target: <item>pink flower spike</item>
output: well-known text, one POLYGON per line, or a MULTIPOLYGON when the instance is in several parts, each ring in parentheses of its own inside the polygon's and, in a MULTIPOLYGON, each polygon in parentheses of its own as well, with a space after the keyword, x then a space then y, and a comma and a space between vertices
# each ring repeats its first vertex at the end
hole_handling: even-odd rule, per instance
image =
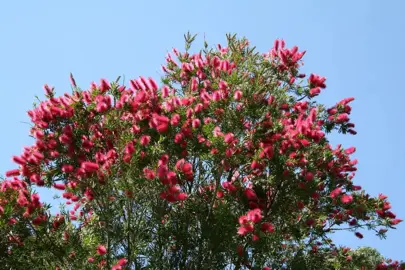
POLYGON ((94 172, 98 171, 99 167, 100 166, 96 163, 92 162, 83 162, 81 165, 81 167, 84 171, 89 172, 94 172))

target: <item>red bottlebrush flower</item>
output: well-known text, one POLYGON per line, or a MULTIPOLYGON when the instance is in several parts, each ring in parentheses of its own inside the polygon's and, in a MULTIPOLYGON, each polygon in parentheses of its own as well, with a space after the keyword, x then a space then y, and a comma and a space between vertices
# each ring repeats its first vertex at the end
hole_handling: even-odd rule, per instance
POLYGON ((392 225, 396 225, 403 221, 404 220, 398 219, 394 219, 390 221, 391 226, 392 225))
POLYGON ((274 232, 274 228, 273 224, 272 224, 268 222, 264 222, 261 226, 261 231, 264 232, 274 232))
POLYGON ((311 172, 307 172, 305 176, 305 180, 308 181, 308 182, 313 180, 314 176, 315 175, 311 172))
POLYGON ((223 198, 224 194, 224 192, 222 191, 217 191, 216 196, 218 198, 223 198))
POLYGON ((263 270, 273 270, 271 268, 266 266, 266 267, 263 268, 263 270))
POLYGON ((244 225, 248 223, 249 221, 249 220, 247 216, 240 216, 238 220, 240 225, 244 225))
POLYGON ((90 257, 90 259, 89 257, 87 261, 90 263, 93 263, 95 260, 93 257, 90 257))
POLYGON ((121 266, 123 266, 129 261, 125 258, 122 258, 118 260, 117 264, 121 266))
POLYGON ((101 79, 100 82, 100 86, 99 88, 101 92, 105 92, 111 88, 110 83, 105 79, 101 79))
POLYGON ((348 114, 344 113, 339 115, 338 116, 336 119, 337 124, 338 123, 342 123, 347 122, 350 120, 348 116, 348 114))
POLYGON ((242 236, 247 234, 248 232, 247 228, 245 227, 239 227, 237 232, 239 235, 243 235, 242 236))
POLYGON ((156 128, 156 130, 160 133, 164 133, 168 131, 169 127, 168 123, 160 123, 156 128))
POLYGON ((261 212, 263 212, 258 208, 256 209, 250 210, 247 214, 248 219, 253 222, 256 223, 260 221, 263 217, 261 212))
POLYGON ((338 196, 342 193, 342 189, 341 188, 337 188, 335 189, 330 193, 330 197, 332 198, 336 198, 338 196))
POLYGON ((155 178, 155 174, 152 170, 148 168, 144 168, 143 171, 145 178, 149 180, 153 180, 155 178))
POLYGON ((299 201, 297 204, 298 209, 300 209, 300 210, 304 208, 305 206, 303 202, 299 201))
POLYGON ((265 157, 269 159, 271 159, 273 157, 274 153, 274 151, 272 147, 270 146, 266 146, 260 154, 260 158, 264 158, 265 157))
POLYGON ((180 120, 180 118, 181 118, 179 114, 174 114, 171 119, 170 122, 171 125, 173 126, 177 126, 179 124, 180 120))
POLYGON ((355 147, 351 147, 349 148, 344 151, 346 155, 350 155, 354 153, 356 150, 356 148, 355 147))
POLYGON ((186 200, 188 196, 186 193, 179 193, 177 196, 177 200, 182 201, 186 200))
POLYGON ((255 234, 252 235, 252 240, 254 241, 258 241, 260 239, 259 236, 258 236, 255 234))
POLYGON ((74 171, 74 167, 71 165, 66 164, 62 166, 62 171, 66 173, 69 173, 74 171))
POLYGON ((321 91, 321 88, 320 87, 316 87, 309 90, 311 91, 309 92, 311 97, 313 97, 319 95, 321 91))
POLYGON ((360 239, 362 239, 364 237, 360 232, 356 232, 355 235, 357 237, 360 239))
POLYGON ((97 248, 97 253, 102 256, 103 254, 104 256, 107 252, 106 248, 102 245, 99 245, 97 248))
POLYGON ((201 121, 198 119, 193 119, 192 122, 192 126, 195 130, 197 128, 201 125, 201 121))
POLYGON ((61 190, 65 190, 66 187, 65 184, 57 183, 58 184, 54 184, 53 187, 56 189, 61 190))
POLYGON ((254 160, 251 164, 251 168, 254 169, 261 169, 262 167, 262 165, 258 162, 254 160))
POLYGON ((7 176, 5 177, 19 176, 20 174, 20 170, 16 169, 12 170, 7 171, 5 175, 7 176))
POLYGON ((344 194, 343 196, 342 194, 341 201, 342 203, 347 204, 352 202, 353 201, 353 197, 350 195, 344 194))
POLYGON ((234 95, 234 99, 238 101, 242 98, 243 94, 242 91, 238 90, 236 91, 235 91, 234 95))
POLYGON ((17 156, 13 156, 12 161, 13 161, 18 164, 20 165, 24 165, 26 164, 26 160, 24 158, 17 156))
POLYGON ((86 172, 95 172, 99 170, 99 165, 97 163, 91 162, 84 162, 81 164, 81 168, 86 172))
POLYGON ((146 135, 143 135, 140 139, 140 141, 141 145, 145 146, 149 144, 151 140, 151 137, 146 135))
POLYGON ((251 189, 247 189, 244 191, 244 195, 249 199, 247 200, 257 200, 257 196, 255 192, 253 192, 255 191, 251 189))
POLYGON ((188 162, 184 163, 184 164, 181 169, 184 174, 188 174, 192 173, 192 164, 188 162))
POLYGON ((325 88, 326 86, 324 82, 326 81, 326 78, 315 74, 311 74, 308 80, 310 84, 316 87, 325 88))

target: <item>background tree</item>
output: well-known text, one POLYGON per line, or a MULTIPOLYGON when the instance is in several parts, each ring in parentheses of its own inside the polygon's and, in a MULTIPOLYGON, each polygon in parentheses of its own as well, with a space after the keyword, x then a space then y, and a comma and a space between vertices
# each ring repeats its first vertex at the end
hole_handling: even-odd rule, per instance
MULTIPOLYGON (((287 50, 284 40, 276 40, 269 53, 258 54, 248 41, 228 34, 228 46, 210 50, 206 42, 202 51, 192 54, 189 49, 195 37, 188 34, 186 38, 186 52, 181 53, 175 49, 167 56, 160 88, 154 79, 141 77, 130 81, 129 87, 102 79, 99 84, 92 83, 88 90, 80 89, 71 75, 73 93, 56 98, 52 88, 45 86, 46 98, 28 113, 33 123, 31 134, 36 140, 33 146, 25 148, 23 155, 12 158, 20 167, 6 173, 7 180, 3 181, 2 196, 6 196, 9 189, 19 195, 17 200, 2 200, 2 233, 7 236, 18 234, 25 245, 16 245, 9 241, 3 242, 3 252, 7 251, 10 268, 23 267, 53 266, 63 269, 270 269, 344 269, 350 269, 353 261, 364 262, 361 253, 350 253, 348 249, 336 247, 329 236, 336 230, 351 230, 359 239, 363 237, 359 230, 363 228, 373 230, 381 237, 401 221, 392 213, 386 196, 372 197, 353 183, 357 160, 349 158, 356 148, 331 147, 325 135, 335 130, 344 134, 357 134, 349 117, 353 98, 345 98, 329 108, 314 100, 326 86, 324 77, 314 74, 307 76, 299 72, 303 55, 296 46, 287 50), (61 190, 68 206, 55 216, 50 215, 33 192, 34 186, 46 186, 61 190), (32 254, 40 249, 43 255, 32 254), (8 222, 13 214, 15 222, 8 222), (22 211, 13 211, 17 205, 22 211)), ((399 268, 398 263, 390 263, 390 268, 399 268)))

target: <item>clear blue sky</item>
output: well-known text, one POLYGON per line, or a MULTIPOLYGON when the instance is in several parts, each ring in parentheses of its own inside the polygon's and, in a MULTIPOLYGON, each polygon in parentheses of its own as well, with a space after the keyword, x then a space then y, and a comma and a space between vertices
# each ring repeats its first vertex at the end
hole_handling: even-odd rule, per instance
MULTIPOLYGON (((263 52, 269 50, 275 38, 284 38, 290 46, 296 45, 308 51, 305 57, 305 70, 326 76, 328 85, 321 100, 330 105, 343 98, 354 96, 352 118, 357 126, 358 136, 331 136, 332 144, 341 143, 346 147, 357 146, 356 156, 359 160, 359 170, 355 180, 371 194, 376 195, 381 192, 388 195, 399 218, 405 219, 405 151, 404 132, 405 98, 403 81, 405 69, 404 1, 357 0, 353 1, 269 1, 208 0, 202 1, 108 1, 104 0, 36 1, 17 1, 0 1, 0 90, 2 102, 0 109, 0 174, 16 167, 10 162, 11 155, 20 154, 23 146, 31 144, 28 134, 26 111, 31 108, 35 95, 43 95, 42 85, 47 83, 56 87, 58 93, 70 92, 69 72, 73 72, 78 84, 85 88, 93 81, 105 77, 112 80, 123 74, 128 79, 141 75, 158 77, 166 53, 173 47, 183 48, 183 34, 189 30, 194 33, 205 34, 210 44, 224 43, 226 32, 234 32, 245 36, 263 52)), ((401 224, 396 231, 389 232, 387 241, 382 241, 370 234, 360 241, 350 233, 335 237, 337 243, 355 247, 364 244, 378 248, 383 255, 398 259, 405 259, 405 255, 400 250, 405 240, 405 225, 401 224)), ((42 194, 48 201, 53 196, 49 191, 42 194)), ((203 46, 200 41, 195 48, 203 46)))

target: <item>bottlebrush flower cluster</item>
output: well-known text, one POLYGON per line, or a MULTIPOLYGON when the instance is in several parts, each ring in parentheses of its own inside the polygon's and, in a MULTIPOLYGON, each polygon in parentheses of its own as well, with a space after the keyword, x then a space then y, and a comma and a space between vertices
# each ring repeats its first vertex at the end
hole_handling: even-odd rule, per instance
MULTIPOLYGON (((108 219, 103 221, 107 209, 118 209, 114 205, 124 206, 123 219, 129 219, 131 200, 145 208, 149 207, 148 202, 139 202, 141 194, 148 194, 150 204, 159 205, 160 212, 154 208, 147 208, 151 216, 157 215, 164 220, 160 226, 171 226, 180 222, 180 213, 187 214, 190 224, 194 224, 193 215, 205 226, 232 231, 228 246, 238 257, 226 257, 231 263, 248 266, 252 263, 250 249, 262 254, 259 261, 262 265, 284 263, 304 243, 305 248, 315 253, 322 249, 338 251, 327 236, 337 226, 346 224, 353 230, 368 226, 382 236, 388 228, 401 222, 392 212, 385 196, 372 198, 353 183, 357 160, 350 158, 356 148, 332 147, 325 136, 334 129, 344 133, 357 134, 350 120, 352 98, 345 98, 329 109, 313 100, 326 89, 326 78, 315 74, 306 75, 299 72, 305 52, 295 47, 287 49, 283 40, 276 40, 272 49, 263 55, 255 53, 245 39, 239 40, 229 37, 229 46, 193 54, 175 50, 167 56, 161 85, 151 78, 141 77, 129 81, 128 86, 102 79, 85 90, 80 89, 72 77, 73 93, 57 97, 53 89, 45 84, 46 99, 28 112, 33 125, 30 131, 36 142, 13 159, 17 167, 7 173, 0 190, 0 217, 8 222, 10 233, 21 219, 11 216, 30 217, 31 224, 37 227, 52 221, 56 232, 62 224, 77 221, 81 228, 92 228, 92 233, 99 234, 100 243, 94 243, 83 263, 118 269, 134 262, 133 250, 126 245, 120 246, 128 253, 116 255, 121 238, 132 237, 130 229, 114 232, 119 235, 113 240, 108 219), (73 204, 73 210, 52 218, 43 210, 37 194, 29 192, 36 186, 45 186, 62 191, 67 204, 73 204), (114 267, 111 258, 117 259, 114 267)), ((195 225, 192 237, 203 237, 202 225, 195 225)), ((184 249, 185 242, 174 239, 176 252, 184 249)), ((9 241, 22 244, 16 236, 9 241)), ((193 253, 181 255, 192 259, 193 253)), ((158 229, 146 232, 158 234, 158 229)), ((363 236, 356 231, 356 237, 363 236)))

